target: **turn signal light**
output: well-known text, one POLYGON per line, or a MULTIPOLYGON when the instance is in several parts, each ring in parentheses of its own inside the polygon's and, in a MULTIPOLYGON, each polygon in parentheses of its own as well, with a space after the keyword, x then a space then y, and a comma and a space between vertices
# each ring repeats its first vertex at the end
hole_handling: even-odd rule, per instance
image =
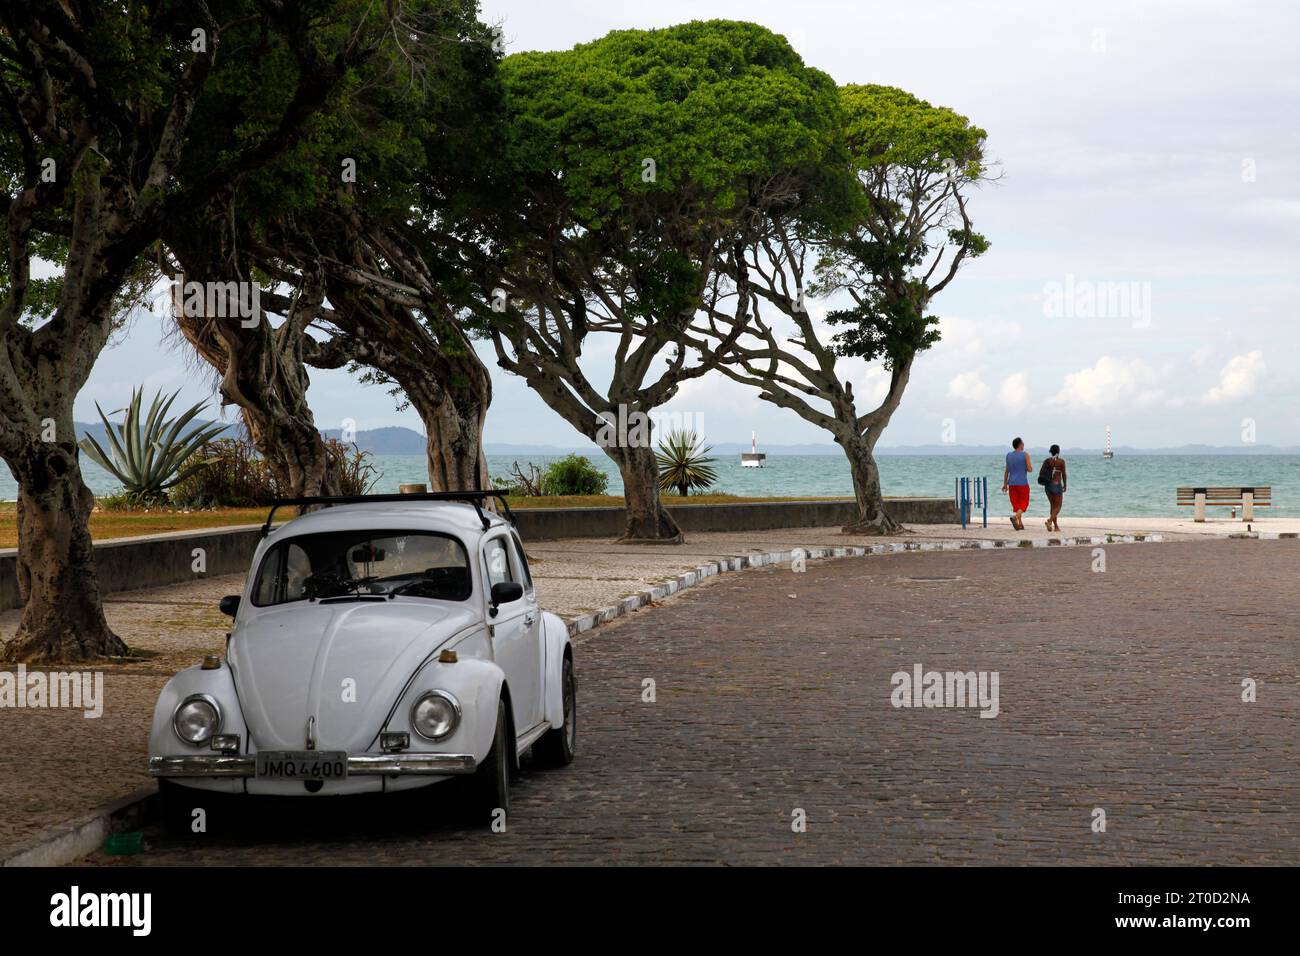
POLYGON ((456 651, 447 649, 445 649, 440 652, 438 659, 440 663, 454 663, 458 662, 458 656, 456 651))
POLYGON ((381 749, 386 752, 401 751, 409 748, 410 742, 410 737, 409 733, 403 732, 385 732, 381 734, 381 749))
POLYGON ((239 735, 229 734, 219 734, 212 737, 210 741, 210 749, 216 751, 224 753, 238 753, 240 749, 240 739, 239 735))
POLYGON ((200 669, 209 670, 219 669, 221 665, 221 657, 218 655, 205 655, 200 669))

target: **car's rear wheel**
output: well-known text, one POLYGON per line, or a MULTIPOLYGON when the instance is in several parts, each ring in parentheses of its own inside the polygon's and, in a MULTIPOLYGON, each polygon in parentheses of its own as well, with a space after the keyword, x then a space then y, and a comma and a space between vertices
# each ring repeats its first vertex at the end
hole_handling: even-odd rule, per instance
POLYGON ((508 817, 510 798, 509 786, 511 755, 510 729, 505 700, 501 699, 498 704, 496 727, 493 742, 488 754, 469 779, 467 798, 467 811, 470 822, 476 825, 491 825, 508 817))
POLYGON ((533 750, 535 758, 544 765, 553 766, 565 766, 573 761, 576 750, 576 684, 574 676, 572 656, 566 654, 562 668, 563 721, 560 727, 547 731, 535 744, 533 750))

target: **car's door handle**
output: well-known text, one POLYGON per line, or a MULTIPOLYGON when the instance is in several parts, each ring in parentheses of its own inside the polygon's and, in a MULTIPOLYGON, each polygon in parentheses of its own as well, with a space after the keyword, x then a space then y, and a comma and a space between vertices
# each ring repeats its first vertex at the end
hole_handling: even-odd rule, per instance
POLYGON ((531 612, 525 614, 524 621, 525 626, 531 626, 536 623, 536 615, 531 612))

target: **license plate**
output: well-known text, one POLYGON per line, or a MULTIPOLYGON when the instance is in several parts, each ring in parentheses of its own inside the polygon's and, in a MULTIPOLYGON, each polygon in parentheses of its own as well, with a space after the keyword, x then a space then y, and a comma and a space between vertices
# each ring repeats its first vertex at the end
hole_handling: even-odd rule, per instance
POLYGON ((347 774, 347 753, 340 751, 263 751, 256 754, 256 774, 257 778, 282 779, 324 780, 344 778, 347 774))

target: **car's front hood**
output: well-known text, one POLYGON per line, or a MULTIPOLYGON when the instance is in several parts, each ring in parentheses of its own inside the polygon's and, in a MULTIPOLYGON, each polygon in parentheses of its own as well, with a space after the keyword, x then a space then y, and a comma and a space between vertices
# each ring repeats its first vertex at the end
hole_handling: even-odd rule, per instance
POLYGON ((360 752, 369 745, 413 670, 442 643, 475 622, 470 608, 429 602, 400 600, 388 602, 299 603, 261 610, 234 635, 229 656, 242 711, 257 749, 306 749, 309 719, 314 717, 315 749, 360 752))

